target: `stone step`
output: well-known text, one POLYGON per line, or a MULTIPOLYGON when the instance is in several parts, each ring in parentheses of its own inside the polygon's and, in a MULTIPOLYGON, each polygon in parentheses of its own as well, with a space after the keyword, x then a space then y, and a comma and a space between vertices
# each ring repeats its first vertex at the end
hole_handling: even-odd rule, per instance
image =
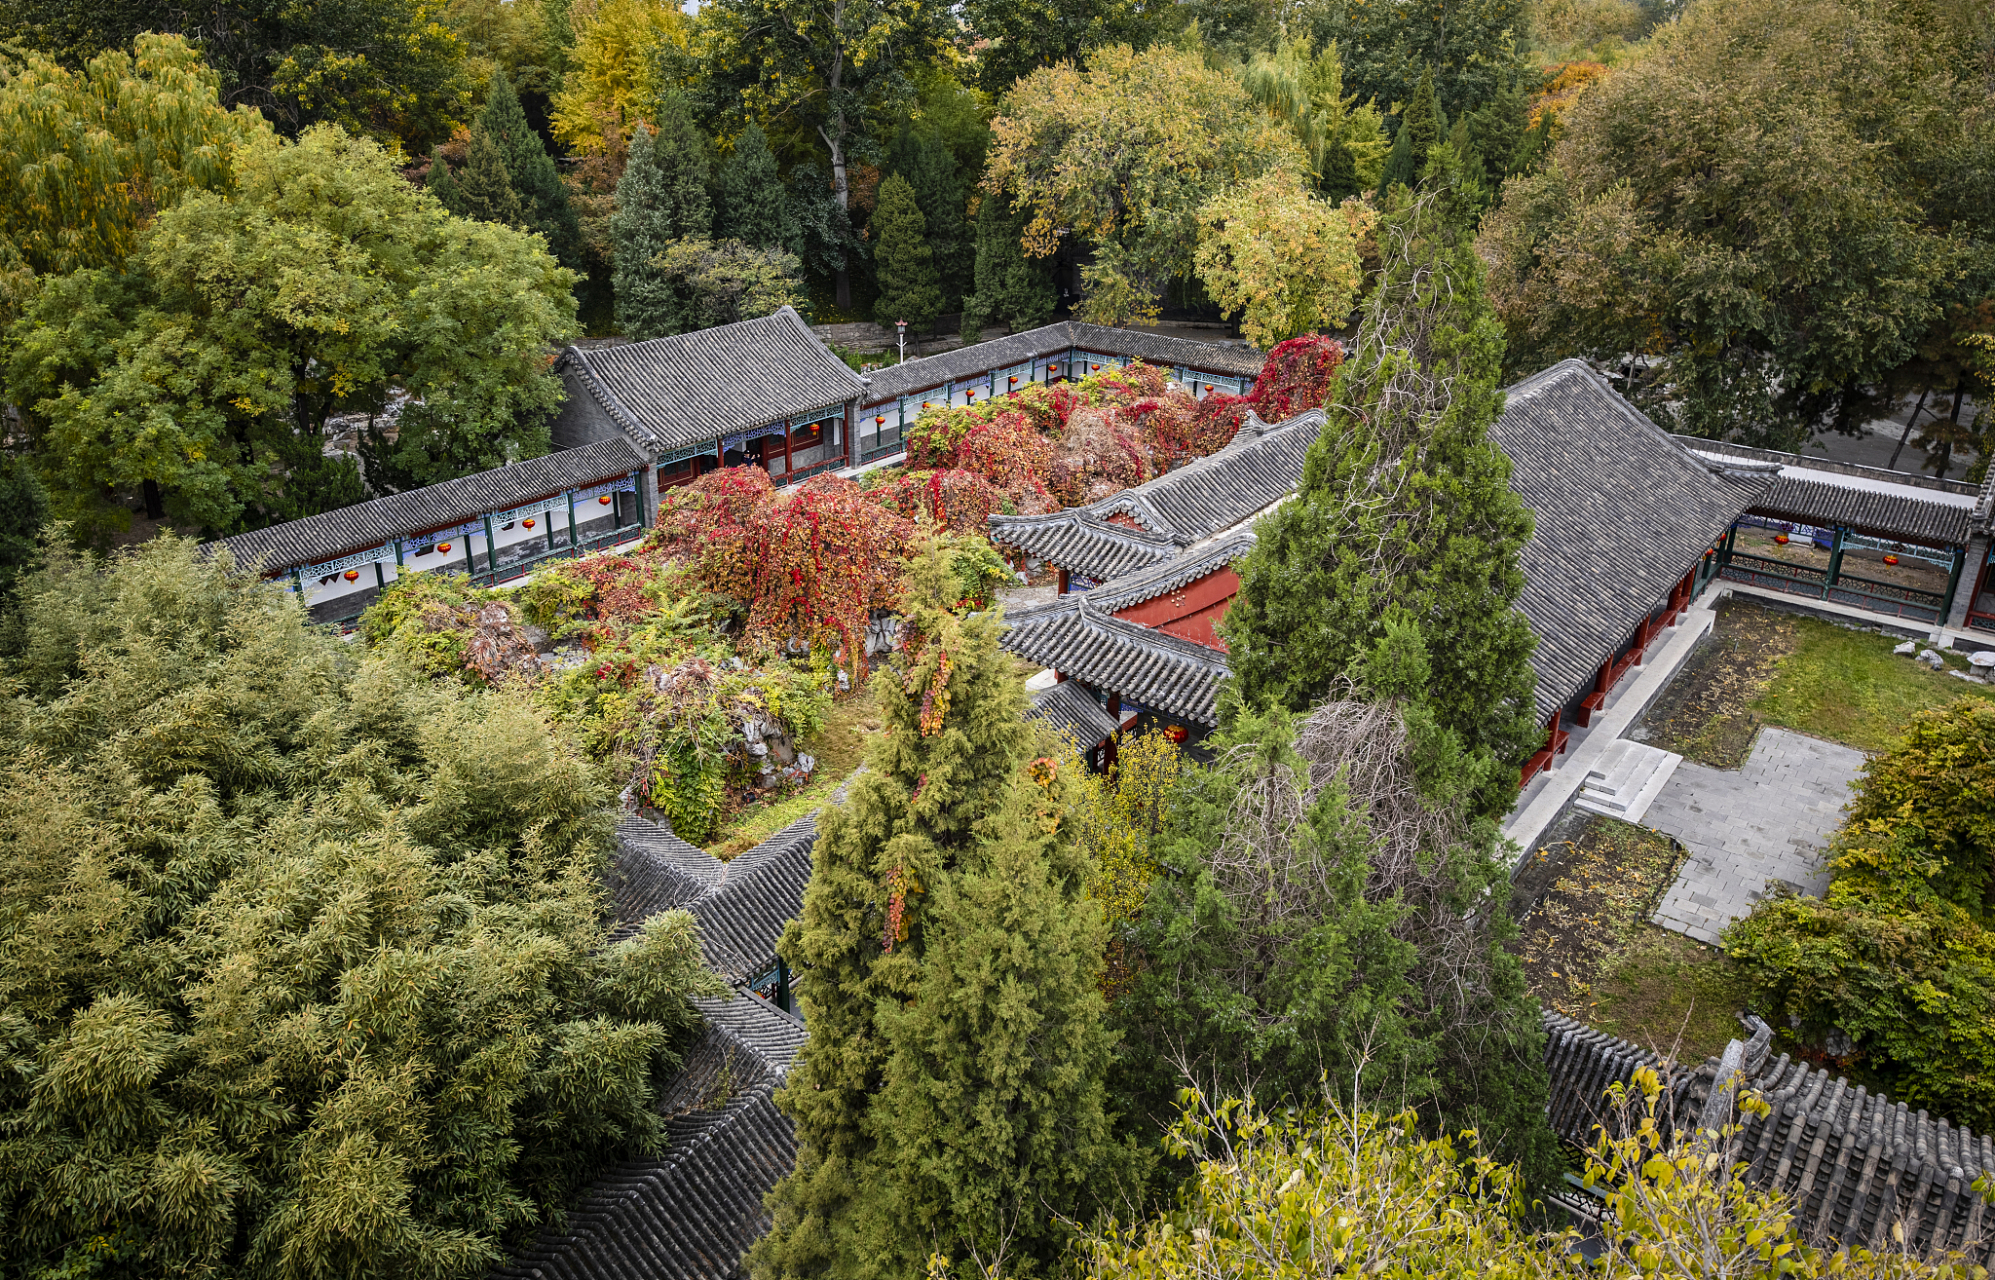
POLYGON ((1631 822, 1640 822, 1650 804, 1661 791, 1681 761, 1680 756, 1643 743, 1622 739, 1613 743, 1593 763, 1574 798, 1574 805, 1587 810, 1631 822))

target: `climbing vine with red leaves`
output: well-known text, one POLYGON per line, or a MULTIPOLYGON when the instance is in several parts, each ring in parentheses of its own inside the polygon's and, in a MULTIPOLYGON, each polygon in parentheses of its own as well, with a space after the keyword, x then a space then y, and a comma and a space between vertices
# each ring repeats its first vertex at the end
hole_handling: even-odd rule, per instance
POLYGON ((1247 401, 1264 421, 1277 422, 1326 404, 1346 352, 1339 341, 1320 334, 1308 334, 1282 342, 1271 351, 1247 401))
POLYGON ((971 470, 959 469, 906 471, 868 491, 869 497, 910 520, 928 519, 940 527, 954 532, 983 533, 990 515, 1004 509, 1008 501, 1004 493, 981 475, 971 470))

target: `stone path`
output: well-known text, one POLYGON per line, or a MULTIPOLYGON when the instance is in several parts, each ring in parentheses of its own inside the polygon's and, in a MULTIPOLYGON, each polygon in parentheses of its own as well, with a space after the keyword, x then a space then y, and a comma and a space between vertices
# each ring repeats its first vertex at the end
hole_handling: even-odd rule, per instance
POLYGON ((1797 891, 1820 895, 1830 880, 1819 855, 1831 833, 1841 824, 1843 807, 1866 756, 1860 751, 1771 726, 1762 729, 1743 768, 1735 773, 1684 761, 1649 807, 1643 822, 1683 843, 1691 854, 1654 916, 1655 923, 1712 944, 1727 924, 1748 913, 1772 880, 1782 882, 1797 891))

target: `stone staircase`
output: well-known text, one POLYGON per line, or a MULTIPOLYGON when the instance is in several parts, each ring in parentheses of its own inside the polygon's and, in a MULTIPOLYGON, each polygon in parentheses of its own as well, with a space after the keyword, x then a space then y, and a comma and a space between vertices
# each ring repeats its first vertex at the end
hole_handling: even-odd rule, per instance
POLYGON ((1683 757, 1636 741, 1623 739, 1612 742, 1591 766, 1573 802, 1578 808, 1631 822, 1640 822, 1649 806, 1669 780, 1683 757))

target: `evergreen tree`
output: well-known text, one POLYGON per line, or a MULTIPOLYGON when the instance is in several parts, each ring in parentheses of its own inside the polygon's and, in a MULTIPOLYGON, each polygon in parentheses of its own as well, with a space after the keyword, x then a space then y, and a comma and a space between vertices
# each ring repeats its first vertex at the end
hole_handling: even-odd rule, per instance
POLYGON ((440 146, 433 148, 430 167, 425 184, 426 189, 448 213, 458 217, 466 216, 462 193, 440 146))
POLYGON ((1309 451, 1297 496, 1259 523, 1257 546, 1240 568, 1242 588, 1226 620, 1234 694, 1247 706, 1284 706, 1296 712, 1320 702, 1373 644, 1389 610, 1398 605, 1420 620, 1432 652, 1435 716, 1473 758, 1475 811, 1492 818, 1507 811, 1516 793, 1517 769, 1544 736, 1533 709, 1532 631, 1514 605, 1524 585, 1518 554, 1532 532, 1531 516, 1508 486, 1511 464, 1486 433, 1501 411, 1502 332, 1482 293, 1482 264, 1473 251, 1471 205, 1479 185, 1467 180, 1444 146, 1418 200, 1404 200, 1384 221, 1378 240, 1391 248, 1327 413, 1326 427, 1309 451))
POLYGON ((895 174, 880 185, 875 209, 869 224, 879 291, 873 312, 876 323, 889 327, 904 319, 915 334, 929 332, 941 310, 942 300, 938 276, 926 235, 926 223, 908 180, 895 174))
POLYGON ((965 221, 966 198, 956 158, 934 125, 921 120, 900 131, 889 145, 885 172, 902 176, 910 185, 925 222, 925 233, 939 280, 944 311, 959 309, 964 295, 973 285, 974 248, 965 221))
POLYGON ((671 140, 656 136, 641 122, 632 136, 626 167, 616 189, 616 206, 609 222, 613 247, 613 286, 617 324, 626 336, 639 340, 676 332, 681 303, 662 257, 674 243, 689 236, 704 238, 704 232, 688 232, 686 227, 709 222, 703 176, 695 189, 689 186, 683 153, 675 149, 684 134, 675 128, 671 140))
POLYGON ((667 94, 658 105, 651 158, 658 175, 654 205, 669 238, 710 238, 713 233, 713 207, 709 188, 712 170, 711 143, 695 121, 691 106, 681 94, 667 94))
POLYGON ((582 251, 580 227, 555 163, 538 135, 529 124, 517 96, 503 70, 494 73, 485 104, 474 128, 492 138, 503 160, 512 187, 522 205, 523 229, 541 234, 556 257, 564 266, 580 267, 582 251))
POLYGON ((462 208, 462 216, 523 230, 525 219, 525 208, 512 186, 502 155, 491 135, 480 130, 473 132, 463 173, 454 182, 462 208))
POLYGON ((1423 76, 1410 100, 1401 113, 1399 127, 1382 178, 1377 201, 1382 205, 1394 184, 1412 186, 1425 167, 1430 149, 1447 136, 1448 126, 1443 109, 1436 95, 1431 67, 1423 76))
POLYGON ((931 1250, 981 1274, 1008 1240, 1007 1275, 1052 1262, 1058 1250, 1047 1205, 1084 1218, 1113 1169, 1102 1085, 1108 1054, 1097 987, 1104 934, 1098 905, 1085 899, 1089 870, 1070 809, 1076 783, 1053 759, 1062 753, 1051 737, 1023 720, 1025 690, 998 644, 994 615, 958 620, 947 608, 958 590, 946 549, 931 544, 912 568, 903 657, 874 681, 887 732, 877 739, 846 803, 824 814, 801 919, 787 929, 780 952, 796 973, 810 1037, 777 1101, 796 1122, 798 1162, 770 1196, 774 1228, 747 1256, 756 1277, 922 1276, 931 1250))
POLYGON ((763 250, 789 246, 797 237, 796 220, 766 135, 759 125, 750 124, 736 141, 734 152, 720 165, 717 178, 716 236, 721 239, 734 239, 763 250))
POLYGON ((1342 1105, 1418 1109, 1431 1131, 1475 1127, 1486 1152, 1521 1165, 1539 1188, 1558 1176, 1556 1144, 1543 1116, 1547 1094, 1538 1014, 1509 943, 1507 864, 1496 822, 1469 814, 1480 763, 1436 717, 1436 674, 1420 625, 1396 605, 1385 612, 1378 637, 1327 701, 1302 718, 1281 707, 1238 710, 1212 745, 1220 761, 1179 791, 1159 861, 1171 873, 1154 879, 1137 935, 1147 962, 1114 1013, 1128 1040, 1115 1092, 1133 1114, 1162 1114, 1183 1082, 1176 1058, 1185 1054, 1199 1084, 1254 1093, 1263 1108, 1320 1103, 1326 1091, 1342 1105))
POLYGON ((1048 262, 1026 258, 1021 244, 1027 218, 1002 195, 986 193, 978 210, 974 293, 964 300, 962 332, 965 342, 975 341, 983 326, 993 320, 1000 320, 1014 333, 1045 324, 1058 303, 1048 262))
POLYGON ((1324 150, 1323 170, 1318 179, 1318 185, 1325 199, 1334 203, 1361 193, 1362 185, 1351 150, 1340 136, 1330 140, 1324 150))

